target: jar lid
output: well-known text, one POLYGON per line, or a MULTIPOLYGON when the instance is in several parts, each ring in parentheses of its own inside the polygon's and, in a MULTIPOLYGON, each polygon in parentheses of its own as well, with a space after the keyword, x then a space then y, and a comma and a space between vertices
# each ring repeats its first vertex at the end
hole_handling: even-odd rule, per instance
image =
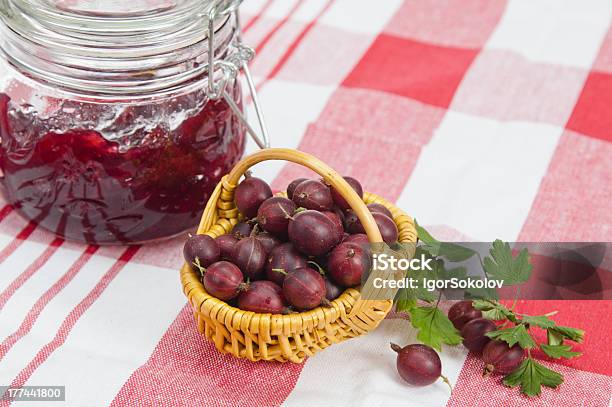
POLYGON ((208 57, 209 45, 207 40, 210 20, 215 31, 214 53, 221 58, 234 36, 236 23, 228 24, 242 0, 0 0, 0 49, 14 66, 31 76, 79 92, 104 95, 143 95, 147 98, 151 93, 177 87, 201 75, 208 57))
POLYGON ((236 9, 243 0, 4 0, 7 4, 6 10, 1 10, 10 17, 12 13, 20 13, 25 15, 53 31, 93 32, 100 31, 107 33, 136 33, 140 31, 153 32, 159 30, 166 30, 170 27, 184 27, 185 23, 191 22, 195 19, 206 19, 213 10, 217 20, 223 20, 232 11, 236 9))

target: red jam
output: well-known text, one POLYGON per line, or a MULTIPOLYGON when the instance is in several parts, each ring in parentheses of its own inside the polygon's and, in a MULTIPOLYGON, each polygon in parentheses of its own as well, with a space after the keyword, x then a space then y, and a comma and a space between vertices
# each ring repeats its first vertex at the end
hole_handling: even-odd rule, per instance
MULTIPOLYGON (((49 120, 39 120, 23 111, 16 113, 8 95, 0 93, 0 134, 2 142, 0 153, 1 184, 4 196, 21 214, 62 237, 97 244, 145 242, 175 235, 196 225, 210 194, 223 175, 227 173, 240 158, 244 150, 244 129, 225 101, 208 102, 201 110, 183 118, 173 129, 169 125, 143 126, 116 141, 88 128, 71 127, 58 133, 49 120)), ((113 126, 128 126, 142 114, 137 110, 151 108, 135 106, 125 109, 114 121, 113 126)), ((89 111, 75 111, 74 115, 85 123, 87 114, 97 119, 96 105, 88 104, 89 111)))

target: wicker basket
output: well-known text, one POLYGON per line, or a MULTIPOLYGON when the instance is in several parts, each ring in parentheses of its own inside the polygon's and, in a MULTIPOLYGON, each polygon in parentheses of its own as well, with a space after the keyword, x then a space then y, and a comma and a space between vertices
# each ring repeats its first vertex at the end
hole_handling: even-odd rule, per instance
MULTIPOLYGON (((357 289, 348 289, 328 307, 319 307, 310 311, 286 315, 259 314, 239 309, 207 294, 197 274, 185 263, 180 273, 183 289, 193 309, 198 328, 208 339, 212 340, 219 351, 254 361, 262 360, 299 363, 309 356, 335 343, 364 334, 377 327, 392 307, 392 300, 364 300, 357 289)), ((252 166, 265 160, 283 160, 298 163, 316 172, 343 195, 361 221, 371 242, 382 242, 382 238, 374 220, 365 204, 379 203, 390 209, 399 230, 399 241, 403 243, 416 242, 416 232, 413 219, 384 199, 366 192, 362 201, 341 176, 317 158, 299 151, 287 149, 265 149, 243 159, 229 174, 224 177, 214 191, 204 211, 197 233, 215 237, 228 233, 238 221, 239 213, 234 203, 233 193, 241 177, 252 166)))

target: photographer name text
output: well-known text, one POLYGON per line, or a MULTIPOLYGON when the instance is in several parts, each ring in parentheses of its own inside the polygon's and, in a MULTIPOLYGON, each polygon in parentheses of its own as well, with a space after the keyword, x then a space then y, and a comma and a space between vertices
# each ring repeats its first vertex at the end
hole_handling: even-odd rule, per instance
POLYGON ((408 258, 396 258, 385 253, 373 255, 373 270, 382 271, 387 271, 393 274, 398 271, 404 272, 407 277, 399 279, 391 277, 387 278, 379 277, 374 278, 372 282, 374 287, 380 289, 389 288, 393 289, 398 288, 408 288, 415 289, 424 288, 429 291, 433 291, 443 289, 495 289, 503 287, 503 280, 498 280, 467 276, 464 278, 453 277, 447 278, 440 278, 439 276, 425 277, 418 278, 409 276, 410 271, 434 271, 431 264, 433 260, 422 255, 418 258, 406 259, 408 258))

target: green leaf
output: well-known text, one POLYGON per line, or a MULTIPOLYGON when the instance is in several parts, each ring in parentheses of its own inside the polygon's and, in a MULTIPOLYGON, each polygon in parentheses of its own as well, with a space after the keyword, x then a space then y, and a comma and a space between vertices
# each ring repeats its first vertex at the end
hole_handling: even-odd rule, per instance
POLYGON ((433 302, 436 298, 435 291, 430 291, 425 287, 423 283, 423 279, 429 277, 427 272, 419 271, 411 271, 407 276, 414 278, 417 286, 415 288, 407 287, 400 289, 396 295, 396 299, 400 301, 414 301, 421 300, 429 303, 433 302))
POLYGON ((430 244, 425 243, 423 246, 431 255, 436 256, 440 256, 445 258, 451 262, 461 262, 466 260, 470 258, 477 253, 471 249, 453 243, 441 242, 435 242, 430 244))
POLYGON ((556 326, 548 329, 558 335, 570 340, 580 343, 584 338, 584 330, 563 326, 556 326))
POLYGON ((483 311, 481 310, 489 310, 495 307, 496 307, 497 304, 487 300, 477 299, 472 301, 472 306, 476 309, 483 311))
POLYGON ((437 291, 429 291, 426 287, 422 286, 421 285, 423 280, 423 276, 421 275, 417 277, 417 278, 419 286, 418 288, 414 289, 416 294, 417 299, 420 300, 430 303, 431 303, 436 299, 436 295, 435 292, 437 291))
POLYGON ((428 271, 424 271, 424 276, 429 279, 434 280, 443 280, 447 278, 450 271, 446 269, 444 260, 438 258, 434 258, 430 264, 431 270, 428 271))
POLYGON ((566 358, 573 358, 582 354, 579 352, 575 352, 571 351, 572 347, 569 345, 553 345, 541 344, 540 347, 544 353, 550 357, 555 359, 566 358))
POLYGON ((504 320, 507 318, 506 317, 500 310, 495 308, 495 309, 488 310, 486 311, 482 311, 482 317, 493 321, 499 321, 504 320))
POLYGON ((439 278, 448 279, 446 280, 450 279, 455 278, 459 280, 464 280, 468 279, 466 267, 457 267, 449 270, 443 269, 443 274, 439 276, 439 278))
POLYGON ((466 260, 470 258, 476 254, 474 250, 452 243, 443 242, 445 243, 440 243, 438 250, 438 255, 444 257, 452 262, 461 262, 466 260))
POLYGON ((514 317, 513 313, 506 307, 503 304, 486 300, 474 300, 473 303, 474 308, 482 311, 483 317, 488 319, 497 321, 502 320, 515 318, 514 317))
POLYGON ((426 250, 433 256, 441 256, 452 262, 458 262, 465 261, 477 253, 473 250, 454 243, 440 242, 435 238, 426 230, 415 221, 418 238, 423 242, 426 247, 426 250))
POLYGON ((521 315, 522 322, 531 326, 537 326, 544 329, 550 328, 556 326, 555 322, 546 316, 537 316, 521 315))
POLYGON ((408 288, 400 288, 397 293, 394 301, 396 308, 397 312, 408 311, 416 306, 417 302, 415 294, 413 289, 408 288))
POLYGON ((542 385, 552 388, 558 387, 563 381, 563 376, 539 363, 532 358, 528 358, 515 370, 503 378, 503 383, 507 386, 512 387, 521 386, 521 391, 525 394, 531 397, 540 395, 542 385))
POLYGON ((516 257, 512 257, 512 251, 508 243, 505 243, 498 239, 494 242, 490 251, 490 257, 485 257, 483 263, 487 276, 492 279, 503 280, 505 285, 513 285, 525 282, 531 277, 532 266, 529 261, 529 255, 527 249, 522 249, 516 257))
POLYGON ((536 344, 528 332, 524 325, 520 324, 513 327, 501 330, 494 331, 486 333, 486 336, 495 339, 507 342, 510 347, 514 346, 517 342, 523 349, 534 348, 536 344))
POLYGON ((417 307, 410 310, 412 325, 419 330, 416 338, 423 343, 432 347, 440 351, 442 342, 449 345, 457 345, 462 342, 462 338, 457 330, 445 314, 435 307, 417 307))
POLYGON ((551 330, 552 329, 547 329, 547 341, 548 345, 559 345, 563 344, 564 338, 563 336, 558 333, 551 330))
POLYGON ((415 218, 415 225, 417 233, 418 239, 425 243, 425 244, 430 245, 437 246, 440 242, 432 236, 429 232, 419 225, 415 218))

